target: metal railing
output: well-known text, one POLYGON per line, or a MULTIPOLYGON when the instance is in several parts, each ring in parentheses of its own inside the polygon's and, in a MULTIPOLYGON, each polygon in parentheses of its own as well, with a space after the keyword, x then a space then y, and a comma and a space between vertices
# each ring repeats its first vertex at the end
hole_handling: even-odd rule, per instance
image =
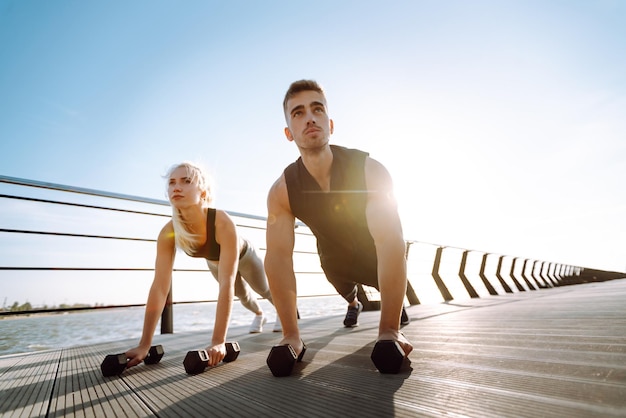
MULTIPOLYGON (((150 273, 154 271, 152 266, 121 266, 119 260, 114 266, 96 266, 93 260, 77 262, 75 253, 65 265, 37 265, 49 259, 46 249, 62 247, 64 243, 41 246, 42 240, 89 239, 89 245, 81 246, 84 254, 100 253, 94 242, 114 242, 117 246, 106 251, 109 257, 122 242, 140 245, 154 244, 156 239, 144 235, 154 235, 154 226, 149 226, 147 231, 137 231, 133 234, 119 233, 98 233, 97 229, 108 231, 121 222, 124 233, 127 226, 151 219, 162 220, 170 217, 168 201, 4 176, 0 176, 0 184, 11 190, 0 192, 0 209, 7 212, 0 222, 0 234, 4 236, 4 248, 12 248, 10 237, 35 237, 35 243, 26 247, 32 253, 24 264, 19 264, 8 254, 0 254, 0 270, 3 276, 0 280, 8 280, 6 272, 29 272, 34 275, 49 272, 88 272, 92 274, 107 272, 124 272, 129 274, 150 273), (55 229, 51 229, 46 217, 52 207, 73 211, 55 229), (75 226, 77 216, 84 220, 101 219, 103 213, 114 214, 116 218, 100 224, 75 226), (1 202, 19 202, 19 208, 4 207, 1 202), (30 248, 44 247, 38 254, 30 248), (44 196, 33 196, 36 191, 43 192, 44 196), (38 212, 34 206, 47 208, 38 212)), ((528 291, 588 281, 612 279, 625 276, 621 273, 592 270, 570 265, 410 240, 405 245, 409 278, 406 299, 409 304, 419 304, 426 300, 436 302, 528 291)), ((306 226, 298 224, 294 260, 298 283, 315 280, 323 291, 301 296, 327 296, 337 294, 327 282, 319 265, 314 238, 306 226)), ((266 217, 228 211, 236 223, 261 251, 265 251, 264 232, 266 217)), ((0 315, 26 314, 47 311, 64 311, 142 306, 143 302, 123 304, 53 308, 34 308, 19 312, 1 310, 0 315)), ((185 299, 174 302, 171 290, 161 320, 161 333, 173 332, 172 304, 211 302, 216 300, 197 300, 185 299)), ((375 289, 359 286, 358 294, 366 309, 379 309, 379 298, 375 289)), ((188 274, 209 273, 207 266, 174 265, 174 277, 188 274)), ((143 251, 151 256, 142 259, 143 263, 153 262, 154 251, 143 251)))
MULTIPOLYGON (((32 213, 46 214, 52 206, 90 213, 85 217, 99 218, 102 212, 114 213, 119 216, 163 219, 162 224, 171 217, 169 202, 161 200, 64 185, 5 176, 0 176, 0 184, 9 185, 16 190, 0 192, 0 203, 10 201, 19 202, 23 205, 38 206, 41 210, 33 210, 32 213), (54 196, 34 197, 36 190, 43 191, 54 196), (138 204, 140 208, 124 206, 128 203, 138 204), (97 202, 84 202, 90 198, 95 198, 97 202), (69 198, 78 195, 78 199, 69 198), (112 202, 123 202, 117 205, 112 202)), ((0 221, 0 232, 4 246, 0 246, 0 252, 13 244, 9 237, 22 236, 34 237, 40 240, 45 238, 74 240, 88 252, 94 241, 84 244, 84 239, 103 241, 156 244, 156 239, 152 237, 119 233, 115 234, 96 233, 89 231, 72 231, 73 227, 71 219, 55 229, 33 217, 27 219, 20 213, 27 212, 20 208, 13 218, 13 223, 28 224, 21 228, 10 225, 12 216, 4 216, 0 221), (31 228, 31 223, 37 226, 31 228)), ((9 272, 27 272, 40 275, 46 272, 84 272, 88 273, 107 272, 151 273, 155 270, 152 266, 128 267, 117 265, 104 267, 92 264, 83 266, 71 265, 71 260, 65 263, 57 261, 57 265, 38 265, 44 257, 44 251, 37 252, 29 249, 31 260, 19 265, 7 254, 0 254, 0 280, 11 280, 7 276, 9 272)), ((253 242, 263 251, 262 243, 266 218, 232 211, 227 211, 235 220, 238 228, 244 230, 247 237, 251 234, 258 233, 253 242)), ((19 315, 46 312, 54 312, 144 306, 144 303, 128 303, 124 304, 108 304, 93 306, 66 306, 58 308, 34 308, 17 311, 0 310, 0 315, 19 315)), ((172 332, 172 305, 177 304, 216 302, 216 299, 188 300, 173 301, 171 289, 161 320, 161 332, 172 332)), ((208 267, 201 263, 199 267, 187 267, 184 262, 173 269, 174 281, 177 275, 192 273, 210 274, 208 267)), ((295 248, 295 257, 318 257, 314 247, 308 244, 308 248, 295 248)), ((302 276, 324 278, 320 268, 297 270, 297 276, 302 276)), ((312 237, 310 230, 300 223, 296 232, 296 237, 312 237)), ((154 259, 154 250, 146 250, 143 264, 151 263, 154 259)), ((335 294, 327 287, 328 292, 304 296, 327 296, 335 294)), ((154 235, 155 229, 150 229, 146 234, 154 235)), ((5 208, 6 212, 11 212, 11 208, 5 208)))

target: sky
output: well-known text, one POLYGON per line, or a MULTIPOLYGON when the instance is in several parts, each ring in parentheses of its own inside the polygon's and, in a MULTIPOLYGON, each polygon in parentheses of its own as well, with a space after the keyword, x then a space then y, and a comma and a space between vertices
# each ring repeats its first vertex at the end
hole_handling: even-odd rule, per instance
POLYGON ((283 95, 291 82, 303 78, 315 79, 324 87, 335 129, 330 143, 362 149, 386 166, 393 177, 406 239, 605 270, 626 271, 626 196, 623 185, 626 169, 626 0, 430 1, 321 0, 316 2, 282 1, 111 1, 107 2, 0 0, 0 175, 165 200, 163 174, 172 164, 189 159, 205 165, 215 180, 218 208, 265 217, 267 190, 299 152, 284 136, 283 95))

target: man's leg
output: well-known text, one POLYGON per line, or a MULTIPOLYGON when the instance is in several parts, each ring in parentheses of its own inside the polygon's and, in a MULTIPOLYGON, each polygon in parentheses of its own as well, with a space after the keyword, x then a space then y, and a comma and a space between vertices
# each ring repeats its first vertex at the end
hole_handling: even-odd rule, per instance
POLYGON ((357 286, 355 282, 346 279, 342 276, 333 272, 325 271, 327 279, 341 296, 345 299, 348 304, 347 312, 343 322, 345 328, 350 328, 358 326, 358 317, 364 307, 359 301, 357 295, 357 286))
POLYGON ((349 303, 346 315, 343 323, 345 328, 350 328, 358 326, 358 317, 362 310, 363 306, 361 302, 355 297, 353 301, 349 303))

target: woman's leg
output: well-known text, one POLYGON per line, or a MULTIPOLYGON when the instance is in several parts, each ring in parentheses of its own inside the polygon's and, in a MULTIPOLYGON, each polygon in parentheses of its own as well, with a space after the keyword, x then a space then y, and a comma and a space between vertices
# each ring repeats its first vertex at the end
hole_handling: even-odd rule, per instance
POLYGON ((235 282, 235 288, 234 290, 235 296, 239 298, 240 302, 244 307, 257 315, 262 315, 263 313, 262 309, 258 303, 256 298, 247 283, 243 279, 240 272, 238 272, 235 282))
MULTIPOLYGON (((257 315, 261 315, 263 312, 256 299, 256 298, 250 290, 250 288, 242 278, 240 271, 238 271, 235 280, 234 289, 234 293, 244 307, 257 315)), ((218 270, 219 266, 212 263, 207 260, 207 264, 216 281, 218 277, 218 270)), ((240 269, 241 267, 241 260, 240 262, 240 269)))
POLYGON ((257 294, 271 302, 272 302, 272 298, 264 268, 263 263, 257 252, 255 247, 248 240, 247 252, 240 258, 239 265, 239 271, 245 281, 257 294))
MULTIPOLYGON (((242 278, 240 272, 237 272, 234 287, 234 293, 244 307, 254 313, 255 317, 250 327, 250 333, 257 333, 262 332, 263 326, 267 321, 260 306, 250 288, 242 278)), ((215 278, 217 279, 218 275, 218 266, 207 261, 209 269, 215 278)))
MULTIPOLYGON (((247 245, 247 249, 240 260, 239 267, 239 271, 243 277, 244 281, 258 294, 273 304, 272 298, 262 260, 259 255, 255 247, 248 240, 247 245)), ((273 332, 282 332, 282 326, 277 315, 274 325, 273 332)))

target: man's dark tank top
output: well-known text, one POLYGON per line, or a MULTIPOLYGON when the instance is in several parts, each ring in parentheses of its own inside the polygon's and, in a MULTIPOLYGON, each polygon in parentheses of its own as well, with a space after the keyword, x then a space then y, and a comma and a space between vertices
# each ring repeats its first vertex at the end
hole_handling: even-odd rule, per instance
POLYGON ((206 241, 204 245, 192 252, 185 251, 188 256, 199 258, 204 258, 211 261, 219 261, 221 246, 216 242, 215 233, 216 208, 208 208, 207 212, 206 231, 206 241))
POLYGON ((330 181, 330 192, 323 192, 318 184, 306 168, 301 158, 287 167, 284 171, 290 206, 292 213, 309 227, 316 237, 322 265, 328 267, 358 263, 364 259, 376 261, 376 252, 373 239, 368 229, 365 212, 367 199, 367 193, 365 179, 365 163, 368 153, 359 150, 330 145, 333 156, 330 181))

